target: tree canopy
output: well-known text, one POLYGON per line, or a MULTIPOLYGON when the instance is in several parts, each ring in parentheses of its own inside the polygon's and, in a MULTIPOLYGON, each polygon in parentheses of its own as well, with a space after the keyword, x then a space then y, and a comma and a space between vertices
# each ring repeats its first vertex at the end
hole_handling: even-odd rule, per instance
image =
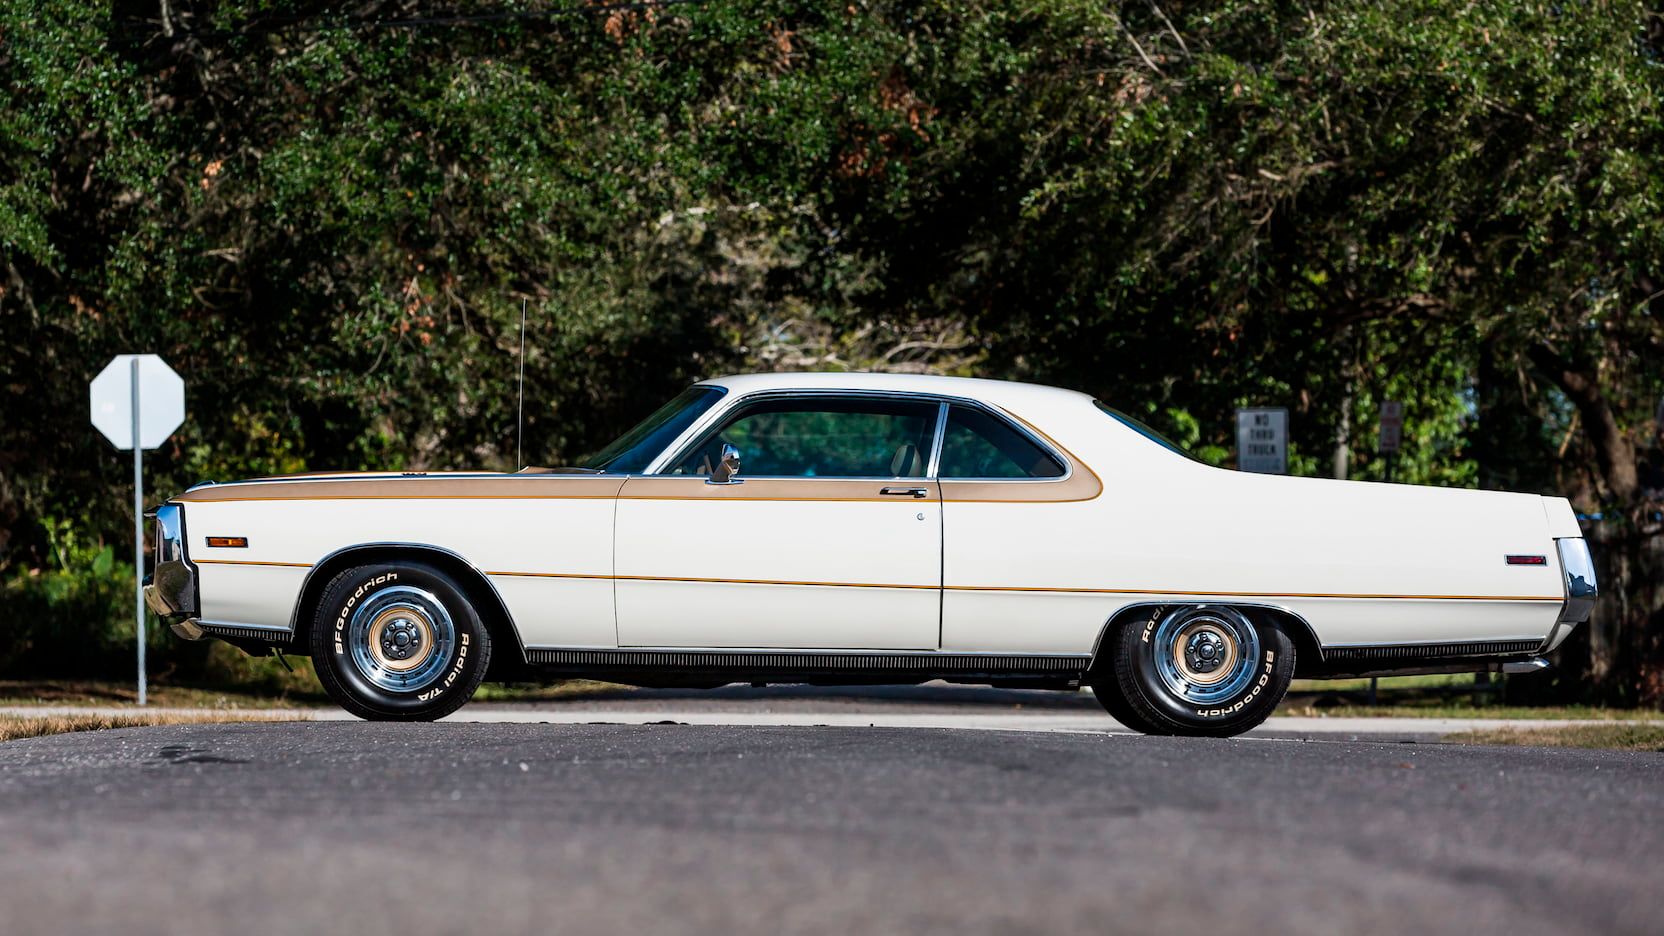
POLYGON ((162 493, 199 480, 308 469, 506 467, 514 461, 517 323, 527 303, 527 454, 540 463, 574 461, 696 377, 756 367, 909 369, 1029 379, 1085 389, 1169 433, 1206 461, 1232 463, 1232 409, 1252 403, 1291 408, 1293 472, 1383 478, 1373 430, 1382 400, 1404 401, 1408 425, 1397 480, 1568 493, 1587 514, 1614 597, 1572 651, 1570 689, 1628 701, 1664 699, 1664 554, 1658 407, 1664 395, 1664 125, 1664 17, 1656 3, 1416 0, 952 3, 697 0, 616 4, 364 2, 353 6, 282 0, 140 3, 31 0, 0 9, 0 330, 0 550, 10 602, 34 601, 32 581, 124 530, 121 458, 85 426, 85 384, 114 352, 158 351, 188 378, 188 422, 149 467, 162 493))

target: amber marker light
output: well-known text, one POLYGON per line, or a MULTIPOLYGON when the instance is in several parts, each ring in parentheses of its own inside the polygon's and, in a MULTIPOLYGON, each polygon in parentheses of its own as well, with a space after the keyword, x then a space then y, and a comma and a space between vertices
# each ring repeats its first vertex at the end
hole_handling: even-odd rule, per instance
POLYGON ((214 548, 245 548, 249 545, 246 537, 236 537, 210 536, 206 538, 207 546, 214 548))

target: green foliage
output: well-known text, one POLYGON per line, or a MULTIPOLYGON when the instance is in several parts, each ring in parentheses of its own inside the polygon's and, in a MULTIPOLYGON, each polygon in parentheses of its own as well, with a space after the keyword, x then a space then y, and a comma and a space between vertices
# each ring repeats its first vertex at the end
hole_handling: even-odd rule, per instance
POLYGON ((117 676, 131 673, 134 644, 134 584, 132 564, 116 561, 113 547, 83 536, 69 521, 49 521, 45 529, 53 564, 43 569, 14 569, 0 581, 6 624, 0 628, 0 671, 42 677, 73 675, 117 676))
MULTIPOLYGON (((1289 406, 1294 471, 1327 475, 1341 450, 1354 478, 1385 478, 1373 429, 1383 400, 1405 402, 1408 419, 1396 480, 1565 492, 1609 516, 1615 551, 1651 548, 1646 471, 1663 463, 1651 421, 1664 384, 1658 257, 1664 256, 1664 18, 1652 3, 1207 0, 1136 4, 742 0, 625 9, 377 0, 352 8, 295 0, 170 2, 167 37, 151 4, 32 0, 0 7, 0 567, 7 567, 7 608, 93 608, 101 586, 18 584, 63 574, 43 517, 74 517, 79 530, 121 541, 125 461, 84 426, 85 383, 115 352, 158 351, 187 377, 188 422, 146 465, 160 494, 200 480, 312 469, 511 467, 520 304, 527 303, 527 452, 538 463, 573 462, 696 377, 745 368, 884 368, 1027 378, 1077 387, 1148 421, 1212 463, 1230 465, 1235 406, 1289 406), (383 29, 365 21, 508 10, 558 15, 383 29)), ((1663 602, 1650 559, 1623 573, 1633 634, 1663 602)))

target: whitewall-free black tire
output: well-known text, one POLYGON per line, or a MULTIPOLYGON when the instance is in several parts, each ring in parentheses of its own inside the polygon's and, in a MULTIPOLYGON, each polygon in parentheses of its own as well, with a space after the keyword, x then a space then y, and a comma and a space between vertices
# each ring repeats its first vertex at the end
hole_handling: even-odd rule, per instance
POLYGON ((442 570, 420 562, 383 562, 349 568, 336 575, 324 589, 310 630, 310 648, 315 670, 326 692, 346 710, 362 718, 374 720, 436 720, 456 710, 473 695, 489 667, 491 647, 489 633, 460 585, 442 570))

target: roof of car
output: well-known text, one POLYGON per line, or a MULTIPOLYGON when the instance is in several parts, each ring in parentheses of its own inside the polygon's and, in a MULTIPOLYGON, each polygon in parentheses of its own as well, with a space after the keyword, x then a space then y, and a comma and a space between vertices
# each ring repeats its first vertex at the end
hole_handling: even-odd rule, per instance
POLYGON ((1047 386, 1009 381, 933 375, 856 372, 787 372, 783 373, 741 374, 708 379, 699 383, 724 387, 738 393, 772 390, 808 389, 823 390, 853 390, 928 393, 990 400, 1051 395, 1077 397, 1082 395, 1073 391, 1047 386))

